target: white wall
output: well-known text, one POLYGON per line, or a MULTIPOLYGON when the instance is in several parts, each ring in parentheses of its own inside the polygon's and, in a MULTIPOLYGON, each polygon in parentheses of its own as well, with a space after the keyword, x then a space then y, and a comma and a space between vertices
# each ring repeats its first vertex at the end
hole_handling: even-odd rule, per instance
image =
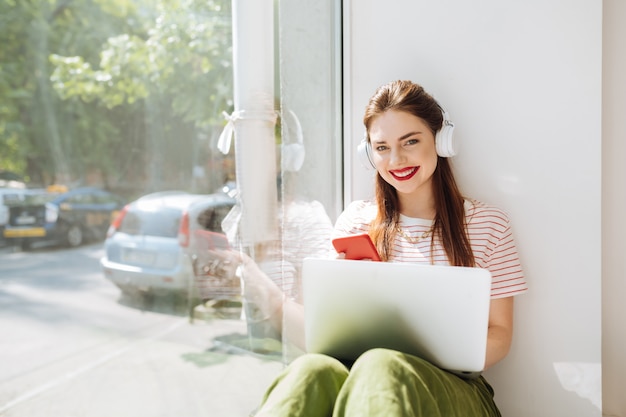
POLYGON ((443 1, 369 0, 344 0, 344 112, 346 143, 346 177, 354 180, 346 186, 346 201, 371 196, 371 176, 358 165, 355 150, 363 132, 362 113, 367 100, 377 86, 395 79, 410 79, 420 83, 446 107, 457 126, 455 132, 460 143, 460 155, 454 159, 457 176, 466 194, 503 207, 511 216, 530 291, 516 300, 516 336, 509 358, 487 373, 505 417, 547 416, 590 417, 601 415, 601 79, 602 51, 602 0, 529 0, 521 2, 447 0, 443 1))
POLYGON ((603 243, 602 253, 603 277, 603 324, 602 328, 603 346, 602 354, 603 374, 603 412, 608 416, 626 417, 626 398, 623 393, 626 382, 626 327, 623 322, 626 315, 626 305, 623 300, 626 293, 626 269, 624 261, 626 226, 626 188, 623 183, 626 178, 626 165, 623 160, 626 155, 626 128, 623 121, 626 110, 626 57, 624 53, 626 46, 626 28, 623 23, 626 19, 626 3, 622 0, 604 0, 603 45, 603 174, 602 221, 603 243))

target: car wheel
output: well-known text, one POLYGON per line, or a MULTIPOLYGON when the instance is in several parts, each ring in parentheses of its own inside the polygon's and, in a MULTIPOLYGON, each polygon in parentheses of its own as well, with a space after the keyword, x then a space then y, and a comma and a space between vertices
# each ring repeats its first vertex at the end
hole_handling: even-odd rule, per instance
POLYGON ((77 225, 71 225, 68 230, 66 235, 66 239, 67 243, 70 247, 75 247, 80 245, 83 241, 83 233, 81 228, 77 225))

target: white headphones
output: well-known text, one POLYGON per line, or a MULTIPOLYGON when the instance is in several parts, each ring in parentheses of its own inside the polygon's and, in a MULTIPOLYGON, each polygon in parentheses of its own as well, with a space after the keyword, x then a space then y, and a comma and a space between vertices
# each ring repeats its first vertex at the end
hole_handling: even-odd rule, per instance
MULTIPOLYGON (((447 158, 456 155, 456 145, 453 139, 454 124, 450 119, 448 114, 440 105, 443 117, 442 127, 436 132, 435 139, 436 151, 438 156, 447 158)), ((375 169, 375 165, 373 161, 371 144, 367 138, 367 132, 365 132, 364 136, 357 149, 358 155, 362 165, 367 169, 375 169)))
POLYGON ((300 170, 304 162, 305 156, 305 151, 302 128, 298 118, 293 111, 287 110, 286 112, 282 112, 282 127, 281 164, 281 168, 286 171, 290 171, 295 172, 300 170), (295 130, 296 141, 290 144, 290 130, 295 130), (293 122, 293 126, 286 120, 289 118, 293 122), (289 115, 288 117, 284 116, 289 115))

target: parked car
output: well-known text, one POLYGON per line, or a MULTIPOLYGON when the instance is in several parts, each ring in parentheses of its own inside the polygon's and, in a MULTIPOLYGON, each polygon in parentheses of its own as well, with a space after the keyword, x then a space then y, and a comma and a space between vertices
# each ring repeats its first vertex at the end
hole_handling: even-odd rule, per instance
POLYGON ((3 233, 5 239, 9 242, 20 246, 24 249, 29 249, 34 242, 47 242, 60 243, 72 247, 78 246, 89 240, 104 240, 111 220, 124 205, 123 199, 116 195, 98 188, 88 187, 79 188, 69 191, 64 187, 55 187, 44 190, 30 190, 19 199, 9 202, 9 218, 3 233))
POLYGON ((101 260, 105 277, 114 283, 125 293, 145 295, 150 294, 182 293, 187 295, 193 283, 193 270, 189 247, 194 229, 221 232, 221 221, 234 205, 235 200, 223 193, 202 195, 179 192, 162 192, 144 196, 126 206, 111 225, 105 244, 105 254, 101 260))
POLYGON ((9 209, 8 205, 23 200, 25 194, 29 192, 29 190, 22 188, 14 188, 0 188, 0 236, 3 238, 0 240, 4 241, 4 237, 3 234, 5 227, 9 220, 9 209))

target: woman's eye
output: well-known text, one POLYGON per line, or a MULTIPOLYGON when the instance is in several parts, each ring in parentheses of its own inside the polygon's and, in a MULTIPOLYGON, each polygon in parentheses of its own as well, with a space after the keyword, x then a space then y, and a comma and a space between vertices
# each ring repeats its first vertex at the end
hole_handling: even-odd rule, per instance
POLYGON ((376 147, 376 151, 378 152, 382 152, 386 150, 387 150, 387 146, 383 145, 379 145, 376 147))
POLYGON ((406 141, 406 145, 411 145, 416 144, 420 141, 417 139, 409 139, 406 141))

